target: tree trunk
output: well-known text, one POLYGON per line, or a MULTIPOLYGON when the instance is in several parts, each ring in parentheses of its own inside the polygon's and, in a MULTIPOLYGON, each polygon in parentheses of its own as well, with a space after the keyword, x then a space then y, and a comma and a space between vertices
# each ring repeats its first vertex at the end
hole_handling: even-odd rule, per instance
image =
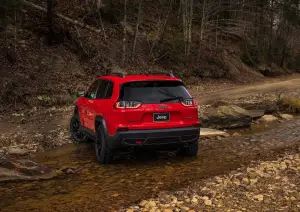
POLYGON ((99 17, 100 24, 103 32, 104 40, 106 43, 107 41, 107 37, 104 26, 102 18, 102 15, 100 9, 103 7, 102 0, 97 0, 97 9, 99 17))
POLYGON ((274 6, 274 0, 271 0, 270 3, 270 14, 271 12, 270 17, 271 15, 270 20, 269 36, 269 45, 268 50, 269 54, 270 54, 272 50, 273 36, 274 19, 274 10, 273 12, 274 6))
POLYGON ((185 49, 185 56, 188 56, 190 52, 190 48, 192 35, 192 28, 193 10, 193 0, 181 0, 182 7, 182 11, 183 29, 183 37, 185 49))
POLYGON ((53 20, 55 12, 55 10, 56 0, 47 0, 47 14, 48 30, 48 41, 49 45, 52 45, 54 36, 53 24, 53 20))
POLYGON ((206 0, 203 0, 202 13, 201 23, 200 38, 201 42, 203 39, 204 29, 204 25, 205 21, 204 23, 205 16, 205 12, 206 0))
POLYGON ((127 0, 124 0, 124 21, 123 36, 123 46, 122 50, 123 48, 122 59, 122 67, 125 67, 126 59, 126 41, 127 25, 127 0))
POLYGON ((184 49, 185 47, 184 51, 185 56, 187 52, 186 46, 187 48, 187 16, 186 18, 187 14, 187 0, 181 0, 182 7, 181 5, 182 11, 182 17, 183 29, 183 33, 184 49))
POLYGON ((189 56, 191 47, 192 39, 192 29, 193 13, 193 0, 189 0, 189 10, 188 21, 189 25, 188 26, 188 35, 187 50, 187 54, 185 55, 189 56))
POLYGON ((135 33, 134 41, 133 46, 131 57, 132 62, 134 59, 134 58, 136 47, 137 38, 138 34, 138 30, 140 21, 140 16, 142 4, 142 0, 139 0, 138 14, 137 19, 135 33))

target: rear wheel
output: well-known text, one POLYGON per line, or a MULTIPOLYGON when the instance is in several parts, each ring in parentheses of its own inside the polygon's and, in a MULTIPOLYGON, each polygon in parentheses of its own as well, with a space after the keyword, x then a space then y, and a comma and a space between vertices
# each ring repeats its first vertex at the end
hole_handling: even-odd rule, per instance
POLYGON ((108 148, 107 143, 105 139, 104 132, 101 126, 97 129, 97 136, 95 144, 95 150, 97 159, 100 164, 108 164, 112 162, 113 156, 111 150, 108 148))
POLYGON ((80 120, 78 114, 74 114, 72 118, 71 117, 70 126, 70 130, 71 138, 74 143, 79 143, 86 142, 88 141, 88 137, 84 133, 80 131, 80 120))
POLYGON ((196 157, 198 152, 198 142, 192 142, 194 143, 189 143, 187 147, 183 147, 179 150, 178 154, 184 156, 196 157))

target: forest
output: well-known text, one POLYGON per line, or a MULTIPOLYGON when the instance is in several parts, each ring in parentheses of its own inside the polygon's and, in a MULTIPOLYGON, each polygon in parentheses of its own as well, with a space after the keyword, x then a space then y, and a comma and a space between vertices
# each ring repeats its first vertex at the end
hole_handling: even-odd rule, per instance
POLYGON ((2 100, 9 103, 19 101, 18 92, 9 96, 12 87, 28 91, 27 97, 34 93, 19 77, 25 75, 31 84, 39 80, 52 80, 53 76, 58 76, 54 79, 56 85, 48 88, 38 88, 41 93, 45 94, 57 92, 53 87, 57 87, 64 92, 69 93, 99 73, 123 70, 127 72, 142 72, 150 70, 161 70, 172 72, 181 77, 188 80, 192 84, 204 79, 228 79, 240 82, 255 81, 264 76, 274 77, 300 71, 300 0, 294 0, 153 0, 75 0, 69 1, 47 0, 3 0, 0 6, 0 39, 2 51, 0 60, 3 65, 0 71, 2 76, 0 82, 4 88, 1 92, 2 100), (76 64, 62 68, 64 62, 54 65, 56 59, 70 54, 68 62, 74 60, 76 64), (74 79, 66 86, 63 75, 67 75, 66 79, 71 79, 70 75, 76 75, 74 79), (40 60, 45 60, 46 67, 41 67, 40 60), (80 69, 77 73, 73 66, 80 69), (39 52, 46 51, 44 55, 39 52))

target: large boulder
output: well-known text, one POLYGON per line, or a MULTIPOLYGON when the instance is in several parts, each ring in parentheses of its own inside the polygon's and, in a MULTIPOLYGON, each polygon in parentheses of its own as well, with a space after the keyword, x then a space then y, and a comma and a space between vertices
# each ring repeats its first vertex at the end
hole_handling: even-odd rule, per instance
POLYGON ((264 101, 260 102, 254 102, 250 103, 248 102, 239 104, 239 106, 248 110, 255 111, 253 110, 259 111, 263 111, 265 115, 266 114, 276 114, 279 110, 278 106, 275 102, 269 101, 264 101))
MULTIPOLYGON (((234 105, 229 105, 227 106, 220 106, 216 108, 209 108, 206 113, 200 116, 200 117, 202 124, 203 127, 208 127, 218 129, 230 129, 235 128, 248 127, 252 124, 253 114, 251 114, 251 111, 246 110, 238 106, 234 105)), ((257 116, 257 114, 254 115, 257 116)))

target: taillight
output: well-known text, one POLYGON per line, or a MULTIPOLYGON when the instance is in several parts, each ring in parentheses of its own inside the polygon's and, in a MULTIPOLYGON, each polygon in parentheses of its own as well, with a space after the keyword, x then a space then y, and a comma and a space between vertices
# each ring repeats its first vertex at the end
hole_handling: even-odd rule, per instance
POLYGON ((198 104, 196 100, 192 99, 184 99, 186 100, 182 100, 181 102, 184 106, 188 107, 197 106, 197 104, 198 104))
POLYGON ((141 103, 140 102, 132 101, 119 101, 121 102, 117 102, 115 105, 115 108, 122 109, 128 108, 135 109, 141 106, 141 103))

